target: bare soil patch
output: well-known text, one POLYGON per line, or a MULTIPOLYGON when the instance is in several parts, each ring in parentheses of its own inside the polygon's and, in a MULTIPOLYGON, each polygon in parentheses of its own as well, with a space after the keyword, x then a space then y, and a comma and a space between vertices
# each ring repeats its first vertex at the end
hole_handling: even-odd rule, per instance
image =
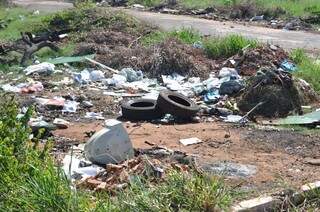
MULTIPOLYGON (((221 123, 206 123, 174 125, 161 125, 146 123, 137 124, 135 123, 125 123, 126 128, 129 133, 135 148, 149 149, 151 144, 162 146, 196 156, 197 164, 212 163, 224 161, 253 165, 257 167, 257 172, 254 176, 247 178, 228 178, 225 180, 243 191, 250 191, 252 196, 265 192, 271 193, 282 189, 286 186, 297 188, 303 184, 308 182, 317 180, 319 174, 316 170, 316 166, 305 164, 304 157, 319 157, 320 143, 320 137, 313 134, 305 135, 290 131, 270 131, 258 130, 250 128, 237 128, 221 123), (205 142, 185 147, 179 143, 179 139, 187 138, 196 136, 205 142)), ((89 130, 99 130, 102 126, 101 122, 93 122, 86 124, 76 123, 68 129, 55 131, 54 134, 58 136, 77 139, 80 143, 87 141, 85 131, 89 130)))

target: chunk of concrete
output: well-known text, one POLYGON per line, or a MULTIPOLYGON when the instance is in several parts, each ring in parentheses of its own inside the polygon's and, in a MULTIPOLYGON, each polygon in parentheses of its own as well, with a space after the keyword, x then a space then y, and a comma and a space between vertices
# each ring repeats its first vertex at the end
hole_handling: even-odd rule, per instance
POLYGON ((84 149, 85 153, 87 159, 94 163, 101 164, 118 163, 125 160, 133 158, 134 152, 132 144, 127 132, 126 131, 121 122, 113 119, 109 119, 111 120, 106 120, 105 124, 105 128, 94 134, 89 140, 86 144, 84 149))
POLYGON ((281 201, 277 199, 270 196, 266 196, 268 197, 261 197, 249 200, 244 201, 234 206, 231 211, 234 212, 255 212, 274 211, 281 202, 281 201))

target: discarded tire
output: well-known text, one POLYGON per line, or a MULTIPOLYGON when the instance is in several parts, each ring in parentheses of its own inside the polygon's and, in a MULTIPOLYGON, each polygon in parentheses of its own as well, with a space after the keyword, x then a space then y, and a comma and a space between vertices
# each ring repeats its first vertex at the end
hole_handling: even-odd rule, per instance
POLYGON ((151 120, 160 118, 164 115, 161 111, 156 108, 156 102, 155 100, 147 99, 134 99, 122 104, 121 109, 122 107, 122 114, 123 118, 130 120, 151 120))
POLYGON ((177 117, 185 119, 190 119, 188 118, 194 117, 199 110, 199 107, 192 101, 188 98, 181 94, 179 94, 175 92, 168 91, 164 91, 159 94, 157 101, 157 103, 156 108, 166 114, 170 114, 177 117))

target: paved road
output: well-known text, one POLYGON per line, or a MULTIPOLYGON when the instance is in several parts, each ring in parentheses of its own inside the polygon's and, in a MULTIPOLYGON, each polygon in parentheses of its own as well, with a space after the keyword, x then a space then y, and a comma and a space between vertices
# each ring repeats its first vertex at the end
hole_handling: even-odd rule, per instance
POLYGON ((130 14, 140 19, 156 25, 166 30, 177 29, 184 27, 191 27, 197 30, 206 35, 223 36, 230 34, 240 34, 246 37, 259 40, 260 41, 267 42, 280 45, 287 49, 300 48, 306 49, 310 52, 320 52, 320 34, 300 31, 289 31, 253 26, 246 26, 242 24, 235 23, 229 22, 223 22, 201 19, 188 16, 178 16, 166 14, 155 13, 134 11, 135 10, 125 10, 130 14))
POLYGON ((21 6, 27 9, 33 10, 37 10, 45 12, 50 13, 56 12, 65 9, 72 8, 74 4, 70 3, 61 1, 49 0, 42 1, 40 0, 13 0, 14 4, 21 6))
MULTIPOLYGON (((184 27, 191 27, 206 35, 223 36, 230 34, 239 34, 249 38, 256 39, 263 42, 267 42, 280 45, 286 49, 302 48, 306 49, 310 53, 320 53, 320 34, 300 31, 289 31, 253 26, 246 26, 242 24, 227 22, 223 22, 201 19, 188 16, 177 16, 168 14, 164 14, 147 12, 143 12, 135 10, 127 10, 126 8, 125 12, 134 16, 138 19, 157 26, 165 30, 178 29, 184 27)), ((55 11, 72 7, 71 3, 57 1, 25 0, 14 0, 15 3, 30 9, 36 9, 46 11, 55 11)))

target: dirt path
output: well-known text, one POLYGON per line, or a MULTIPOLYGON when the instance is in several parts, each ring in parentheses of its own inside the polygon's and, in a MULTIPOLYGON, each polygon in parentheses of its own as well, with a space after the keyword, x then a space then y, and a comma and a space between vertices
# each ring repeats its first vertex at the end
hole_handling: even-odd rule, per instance
MULTIPOLYGON (((267 42, 280 45, 287 49, 301 48, 305 49, 310 53, 320 53, 320 34, 300 31, 289 31, 253 26, 248 26, 241 24, 230 22, 223 22, 201 19, 188 16, 180 16, 165 14, 138 11, 134 10, 127 10, 126 8, 125 12, 134 16, 138 19, 155 25, 165 30, 179 29, 185 27, 191 27, 206 35, 223 36, 230 34, 239 34, 249 38, 256 39, 263 42, 267 42)), ((72 3, 68 3, 60 1, 53 1, 49 0, 45 1, 35 0, 15 0, 14 3, 29 9, 45 11, 46 12, 50 12, 73 7, 72 3)))

